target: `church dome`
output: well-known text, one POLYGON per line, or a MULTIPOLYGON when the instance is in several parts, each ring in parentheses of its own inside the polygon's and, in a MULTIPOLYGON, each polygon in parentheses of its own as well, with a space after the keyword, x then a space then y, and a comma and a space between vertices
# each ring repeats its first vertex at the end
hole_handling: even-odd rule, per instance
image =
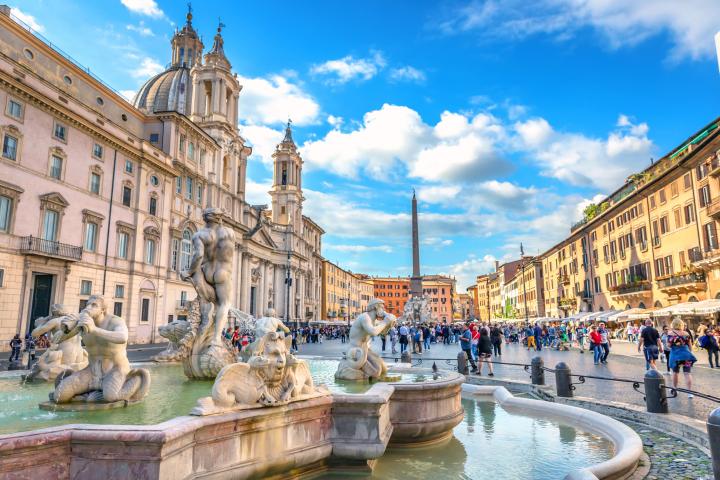
POLYGON ((148 80, 137 93, 133 101, 135 107, 147 113, 155 113, 169 111, 174 111, 186 115, 190 113, 190 103, 192 96, 190 74, 190 68, 183 65, 176 65, 148 80))

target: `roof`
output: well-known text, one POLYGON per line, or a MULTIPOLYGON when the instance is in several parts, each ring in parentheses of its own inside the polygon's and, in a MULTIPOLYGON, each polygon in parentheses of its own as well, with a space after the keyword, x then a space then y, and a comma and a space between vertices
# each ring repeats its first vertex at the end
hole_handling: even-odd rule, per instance
POLYGON ((137 108, 147 113, 152 113, 168 111, 174 111, 186 115, 190 113, 192 86, 190 78, 190 68, 183 66, 173 66, 165 71, 149 79, 138 91, 132 103, 137 108))

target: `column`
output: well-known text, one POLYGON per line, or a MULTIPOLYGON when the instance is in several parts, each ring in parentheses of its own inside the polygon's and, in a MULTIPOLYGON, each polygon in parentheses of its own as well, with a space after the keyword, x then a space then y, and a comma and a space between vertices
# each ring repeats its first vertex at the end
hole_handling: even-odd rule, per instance
POLYGON ((224 115, 227 115, 227 90, 225 86, 225 82, 224 79, 220 79, 219 82, 220 93, 219 98, 219 112, 224 115))
POLYGON ((212 79, 212 91, 211 106, 211 110, 208 115, 212 114, 218 111, 219 93, 219 83, 218 79, 212 79))
POLYGON ((267 287, 267 280, 266 273, 267 273, 265 260, 261 260, 259 266, 260 277, 258 282, 257 299, 257 311, 258 317, 264 315, 267 303, 265 298, 267 287))
POLYGON ((238 244, 236 247, 237 254, 236 263, 236 267, 233 272, 232 278, 241 280, 233 282, 236 288, 234 306, 237 308, 241 308, 242 294, 242 288, 243 284, 242 279, 243 253, 244 247, 238 244))
POLYGON ((248 298, 249 294, 250 284, 249 265, 251 257, 249 253, 243 256, 243 261, 242 265, 240 282, 239 282, 241 290, 241 304, 240 309, 244 312, 249 313, 249 303, 248 298))
POLYGON ((200 114, 199 109, 200 111, 200 104, 199 104, 201 96, 200 88, 200 84, 197 79, 194 79, 192 85, 193 85, 192 98, 191 115, 196 114, 200 114))

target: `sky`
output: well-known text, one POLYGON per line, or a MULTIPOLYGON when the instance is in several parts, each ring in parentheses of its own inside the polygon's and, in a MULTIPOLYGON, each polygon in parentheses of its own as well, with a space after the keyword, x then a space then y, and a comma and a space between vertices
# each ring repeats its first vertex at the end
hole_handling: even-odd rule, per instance
MULTIPOLYGON (((209 50, 219 21, 224 24, 225 51, 242 86, 239 109, 239 132, 254 149, 248 166, 247 199, 252 203, 268 203, 272 174, 270 156, 289 117, 293 122, 293 135, 303 158, 304 212, 324 228, 322 255, 346 269, 373 275, 407 275, 412 272, 410 200, 415 189, 419 200, 422 273, 455 275, 461 292, 479 275, 493 270, 494 262, 519 258, 521 242, 527 254, 540 254, 569 235, 569 226, 581 218, 583 208, 621 187, 627 177, 665 155, 719 115, 720 75, 713 37, 720 28, 720 0, 481 0, 309 1, 305 2, 244 0, 240 2, 195 1, 192 22, 209 50)), ((11 3, 13 13, 129 99, 150 76, 162 71, 170 60, 170 42, 174 29, 185 22, 186 2, 163 0, 64 0, 60 9, 53 0, 30 0, 11 3)))

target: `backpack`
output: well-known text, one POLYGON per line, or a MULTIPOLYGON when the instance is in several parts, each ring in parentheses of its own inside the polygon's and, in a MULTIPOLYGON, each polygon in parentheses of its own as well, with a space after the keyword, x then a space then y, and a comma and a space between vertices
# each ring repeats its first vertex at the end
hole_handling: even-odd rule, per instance
POLYGON ((710 347, 711 345, 710 338, 706 335, 704 335, 699 338, 699 347, 702 348, 706 349, 710 347))

